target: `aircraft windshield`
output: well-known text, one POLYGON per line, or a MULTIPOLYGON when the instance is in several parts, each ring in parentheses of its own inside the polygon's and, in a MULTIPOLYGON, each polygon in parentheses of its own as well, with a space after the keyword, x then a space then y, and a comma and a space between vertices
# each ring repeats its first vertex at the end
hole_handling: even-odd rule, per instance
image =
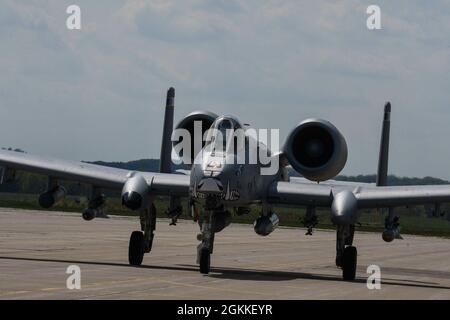
POLYGON ((232 118, 225 117, 221 117, 215 121, 211 127, 211 134, 210 138, 211 144, 211 151, 214 153, 225 153, 229 152, 230 146, 236 129, 242 128, 241 127, 240 123, 236 120, 232 118))

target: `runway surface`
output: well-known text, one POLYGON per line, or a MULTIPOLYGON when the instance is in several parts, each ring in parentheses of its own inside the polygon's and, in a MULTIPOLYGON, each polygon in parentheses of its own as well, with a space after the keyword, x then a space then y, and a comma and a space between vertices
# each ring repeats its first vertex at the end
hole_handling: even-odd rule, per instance
POLYGON ((357 279, 353 282, 341 281, 341 270, 334 267, 335 243, 335 233, 331 231, 318 231, 312 236, 304 236, 304 229, 290 228, 280 228, 266 238, 255 235, 250 225, 232 225, 217 235, 212 260, 212 272, 208 275, 201 275, 196 264, 196 252, 198 227, 194 222, 180 221, 177 226, 168 226, 168 220, 159 220, 153 250, 145 256, 142 267, 132 267, 128 265, 128 240, 131 232, 138 229, 138 218, 114 217, 110 219, 98 219, 88 222, 81 219, 80 214, 19 210, 0 208, 0 299, 450 299, 450 240, 446 239, 405 235, 405 240, 388 243, 383 242, 380 234, 356 232, 355 243, 358 248, 358 266, 357 279), (369 290, 366 285, 367 277, 367 266, 373 264, 380 266, 382 279, 381 290, 369 290), (69 290, 66 286, 67 277, 66 270, 70 265, 79 265, 81 272, 81 290, 69 290))

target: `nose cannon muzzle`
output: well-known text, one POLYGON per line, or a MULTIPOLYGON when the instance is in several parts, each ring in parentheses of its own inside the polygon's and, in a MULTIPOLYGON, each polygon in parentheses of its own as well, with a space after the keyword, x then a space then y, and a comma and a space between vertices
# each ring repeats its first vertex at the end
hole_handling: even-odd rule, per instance
POLYGON ((331 219, 334 224, 339 225, 349 225, 357 223, 357 200, 355 196, 351 191, 346 190, 340 192, 335 195, 331 207, 331 219))

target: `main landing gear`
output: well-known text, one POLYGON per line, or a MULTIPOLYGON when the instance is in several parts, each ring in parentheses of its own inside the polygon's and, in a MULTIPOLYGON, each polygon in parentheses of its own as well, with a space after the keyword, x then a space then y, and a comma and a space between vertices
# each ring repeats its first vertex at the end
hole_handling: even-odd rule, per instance
POLYGON ((129 264, 131 265, 138 266, 142 264, 143 258, 145 253, 149 253, 151 251, 156 223, 156 209, 153 203, 148 208, 141 211, 140 219, 141 227, 141 231, 136 231, 132 232, 129 243, 129 264))
POLYGON ((352 245, 354 236, 355 226, 353 225, 338 225, 337 228, 336 255, 336 265, 342 269, 343 280, 351 281, 354 280, 356 275, 357 257, 357 249, 352 245))

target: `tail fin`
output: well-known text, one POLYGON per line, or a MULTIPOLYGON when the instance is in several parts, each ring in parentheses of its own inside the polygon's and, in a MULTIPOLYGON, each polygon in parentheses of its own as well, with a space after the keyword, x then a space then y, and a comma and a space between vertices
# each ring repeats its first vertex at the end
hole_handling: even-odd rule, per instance
POLYGON ((159 171, 162 173, 172 173, 172 162, 171 158, 172 148, 171 137, 173 129, 174 109, 175 90, 172 86, 167 93, 166 105, 165 110, 163 130, 161 147, 160 160, 160 164, 159 171))
MULTIPOLYGON (((380 148, 378 168, 376 186, 387 186, 388 170, 389 147, 390 133, 390 122, 391 106, 390 102, 386 102, 384 109, 384 115, 382 128, 382 132, 380 144, 380 148)), ((385 229, 389 229, 393 231, 395 239, 403 239, 400 234, 399 223, 399 217, 395 215, 394 208, 389 206, 388 213, 385 223, 385 229)))
POLYGON ((390 122, 391 106, 390 102, 386 102, 384 109, 384 114, 381 137, 378 167, 376 185, 379 186, 387 186, 388 168, 389 149, 390 129, 390 122))

